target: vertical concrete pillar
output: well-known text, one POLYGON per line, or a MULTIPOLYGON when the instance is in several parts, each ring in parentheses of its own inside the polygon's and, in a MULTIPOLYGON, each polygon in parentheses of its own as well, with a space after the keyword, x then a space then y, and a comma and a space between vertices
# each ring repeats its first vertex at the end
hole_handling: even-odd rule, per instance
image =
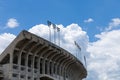
POLYGON ((64 67, 63 69, 63 74, 64 80, 66 80, 66 72, 64 67))
POLYGON ((49 59, 49 72, 51 76, 52 74, 52 63, 49 59))
POLYGON ((62 66, 62 72, 63 80, 65 80, 64 69, 62 66))
POLYGON ((57 72, 58 70, 57 71, 58 64, 56 62, 55 70, 56 78, 58 78, 57 72))
POLYGON ((52 60, 51 65, 51 73, 52 77, 54 75, 53 71, 54 73, 54 62, 52 60))
POLYGON ((42 74, 42 70, 43 60, 40 56, 40 74, 42 74))
POLYGON ((21 72, 20 74, 21 70, 21 59, 22 55, 21 57, 22 53, 22 50, 19 54, 18 61, 18 72, 19 70, 18 76, 18 80, 20 80, 20 78, 21 72))
POLYGON ((35 59, 35 55, 33 55, 32 62, 32 80, 34 80, 34 67, 35 59))
POLYGON ((47 74, 50 75, 50 61, 48 59, 47 68, 47 74))
POLYGON ((10 53, 9 54, 10 58, 9 71, 9 79, 12 79, 12 75, 13 63, 13 52, 12 52, 10 53))
POLYGON ((28 80, 28 58, 29 54, 27 52, 26 55, 26 59, 25 63, 26 73, 26 80, 28 80))
POLYGON ((73 75, 72 69, 69 70, 70 74, 70 80, 72 80, 72 73, 73 75))
POLYGON ((38 74, 37 80, 39 80, 40 76, 39 78, 40 74, 40 57, 38 57, 38 61, 37 66, 38 67, 37 72, 37 76, 38 74))
POLYGON ((56 76, 55 71, 55 65, 56 67, 55 62, 53 62, 53 77, 55 77, 56 76))
POLYGON ((61 66, 59 64, 59 68, 58 72, 59 76, 59 80, 60 80, 61 74, 60 75, 61 71, 61 66))
POLYGON ((43 57, 42 68, 42 74, 45 74, 45 59, 43 57))
POLYGON ((49 61, 45 60, 45 74, 49 73, 48 72, 47 69, 48 71, 47 67, 48 69, 47 65, 48 67, 48 62, 49 61))

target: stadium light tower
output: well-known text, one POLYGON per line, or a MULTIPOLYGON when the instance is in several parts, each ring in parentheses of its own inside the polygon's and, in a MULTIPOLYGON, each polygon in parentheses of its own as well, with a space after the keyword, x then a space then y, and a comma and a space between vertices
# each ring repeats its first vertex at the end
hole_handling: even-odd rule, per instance
POLYGON ((48 27, 49 27, 49 40, 52 41, 51 37, 52 37, 52 35, 51 35, 51 25, 53 30, 54 30, 54 34, 53 34, 53 41, 56 44, 56 38, 58 38, 58 44, 60 46, 60 28, 58 27, 53 23, 49 21, 47 21, 48 27), (58 35, 56 35, 56 31, 57 31, 58 35), (57 37, 58 36, 58 37, 57 37))
MULTIPOLYGON (((79 54, 81 52, 81 48, 76 41, 74 41, 75 47, 76 45, 77 50, 79 50, 79 53, 77 53, 76 51, 76 56, 79 60, 79 54)), ((82 56, 82 55, 81 54, 81 56, 82 56)))
MULTIPOLYGON (((78 55, 76 51, 76 56, 79 60, 80 58, 79 59, 80 55, 79 53, 81 52, 81 48, 75 40, 74 43, 75 45, 79 51, 78 55)), ((83 56, 84 58, 84 65, 86 68, 87 70, 87 64, 86 57, 81 54, 81 58, 82 60, 80 61, 83 61, 83 56)))
POLYGON ((52 23, 52 24, 54 31, 54 42, 56 45, 56 25, 52 23))
POLYGON ((61 28, 57 27, 58 37, 58 44, 60 47, 60 29, 61 28))
POLYGON ((49 29, 49 39, 51 43, 51 24, 53 24, 49 21, 47 21, 47 22, 49 29))

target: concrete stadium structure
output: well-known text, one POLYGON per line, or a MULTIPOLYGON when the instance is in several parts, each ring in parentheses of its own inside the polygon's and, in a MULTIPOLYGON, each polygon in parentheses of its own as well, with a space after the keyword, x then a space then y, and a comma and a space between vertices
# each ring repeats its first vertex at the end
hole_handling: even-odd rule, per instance
POLYGON ((14 40, 3 52, 0 56, 0 80, 81 80, 87 76, 87 72, 85 68, 81 62, 74 56, 67 51, 60 47, 42 38, 35 35, 24 30, 24 31, 21 32, 14 40))

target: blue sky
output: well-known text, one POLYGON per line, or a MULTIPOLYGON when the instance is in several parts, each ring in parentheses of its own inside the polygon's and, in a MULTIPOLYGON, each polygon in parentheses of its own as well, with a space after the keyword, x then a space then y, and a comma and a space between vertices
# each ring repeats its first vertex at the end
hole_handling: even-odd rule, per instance
POLYGON ((57 24, 57 26, 61 28, 61 38, 62 36, 61 44, 65 47, 62 47, 73 53, 75 53, 74 50, 69 47, 73 45, 71 45, 73 41, 72 40, 74 39, 81 45, 82 51, 87 57, 88 65, 88 75, 87 80, 120 80, 120 68, 119 70, 120 64, 120 58, 119 60, 120 52, 120 46, 117 44, 120 44, 120 0, 0 0, 0 43, 1 41, 0 48, 0 52, 2 52, 11 41, 18 35, 20 31, 24 29, 43 37, 47 39, 47 34, 48 36, 47 29, 48 29, 47 24, 47 20, 49 20, 56 24, 57 24), (62 42, 62 40, 66 42, 66 43, 62 42))
POLYGON ((18 28, 10 30, 6 29, 0 31, 1 32, 8 31, 16 34, 23 29, 28 29, 33 26, 40 23, 45 24, 46 24, 46 21, 49 20, 57 24, 62 24, 65 26, 66 26, 72 23, 76 23, 80 25, 84 30, 86 30, 90 38, 90 41, 95 41, 94 36, 96 33, 100 33, 100 30, 96 27, 100 27, 102 28, 106 27, 112 18, 115 18, 120 16, 119 11, 120 13, 120 9, 119 0, 86 0, 34 0, 36 1, 30 0, 9 0, 1 0, 0 3, 0 26, 1 28, 5 26, 5 24, 9 18, 13 18, 17 19, 20 24, 18 28), (84 23, 84 19, 85 20, 89 18, 91 18, 95 21, 91 23, 84 23))

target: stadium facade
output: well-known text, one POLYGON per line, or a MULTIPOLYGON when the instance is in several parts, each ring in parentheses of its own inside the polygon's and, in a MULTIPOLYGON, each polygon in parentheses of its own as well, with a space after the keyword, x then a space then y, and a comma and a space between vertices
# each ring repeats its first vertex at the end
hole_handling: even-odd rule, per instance
POLYGON ((0 80, 81 80, 87 76, 87 72, 83 64, 77 58, 67 51, 60 47, 46 40, 31 33, 24 30, 14 39, 14 41, 1 53, 0 58, 0 80))

